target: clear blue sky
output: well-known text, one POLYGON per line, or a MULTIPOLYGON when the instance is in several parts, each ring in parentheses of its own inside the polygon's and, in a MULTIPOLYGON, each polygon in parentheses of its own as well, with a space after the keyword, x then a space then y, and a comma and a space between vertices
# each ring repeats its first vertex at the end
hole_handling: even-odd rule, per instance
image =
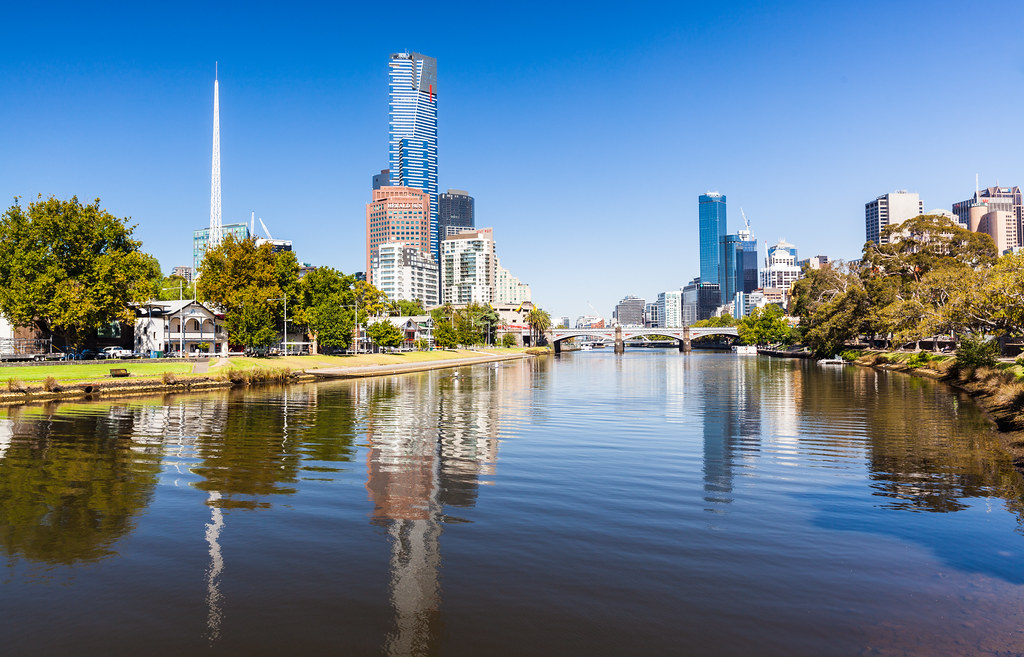
POLYGON ((466 189, 477 199, 477 226, 493 226, 502 263, 533 287, 534 300, 555 316, 588 314, 590 301, 604 316, 627 293, 651 299, 660 291, 679 288, 697 274, 697 195, 712 189, 728 195, 730 231, 739 227, 742 206, 759 241, 787 238, 805 255, 856 258, 864 241, 864 203, 895 188, 919 192, 927 209, 950 206, 972 194, 976 172, 984 185, 1024 185, 1024 42, 1018 37, 1024 12, 1016 2, 818 2, 695 3, 358 3, 351 6, 256 3, 15 4, 4 8, 5 35, 0 44, 0 192, 5 198, 45 196, 99 198, 107 209, 138 224, 136 235, 165 268, 191 263, 191 232, 208 224, 214 61, 220 61, 223 222, 244 221, 254 209, 276 237, 292 239, 299 260, 351 272, 364 268, 364 207, 370 195, 370 176, 387 165, 387 56, 399 50, 419 51, 439 60, 439 187, 466 189))

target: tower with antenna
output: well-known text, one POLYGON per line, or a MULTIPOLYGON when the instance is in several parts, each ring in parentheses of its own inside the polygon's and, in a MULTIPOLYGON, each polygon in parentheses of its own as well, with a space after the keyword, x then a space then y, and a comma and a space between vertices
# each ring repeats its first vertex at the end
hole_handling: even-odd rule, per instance
POLYGON ((210 224, 209 231, 209 248, 216 248, 222 240, 221 176, 220 159, 219 110, 219 88, 217 63, 215 64, 214 104, 211 188, 210 224))

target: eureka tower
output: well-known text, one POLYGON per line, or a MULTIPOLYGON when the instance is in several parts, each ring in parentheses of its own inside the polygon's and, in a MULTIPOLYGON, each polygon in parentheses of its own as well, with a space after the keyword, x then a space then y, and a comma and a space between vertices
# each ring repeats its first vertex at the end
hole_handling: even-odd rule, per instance
POLYGON ((436 59, 417 53, 396 53, 389 56, 389 151, 390 185, 416 188, 428 194, 430 199, 430 252, 439 263, 438 206, 437 140, 437 68, 436 59))

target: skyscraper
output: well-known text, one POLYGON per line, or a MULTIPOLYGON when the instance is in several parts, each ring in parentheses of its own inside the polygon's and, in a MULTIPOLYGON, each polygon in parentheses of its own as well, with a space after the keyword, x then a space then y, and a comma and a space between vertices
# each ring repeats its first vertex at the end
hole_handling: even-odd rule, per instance
POLYGON ((377 257, 379 247, 386 243, 400 243, 432 255, 430 249, 429 215, 430 209, 428 196, 419 189, 402 186, 386 186, 372 191, 372 201, 366 205, 366 271, 372 284, 380 286, 380 282, 373 279, 372 264, 377 257))
POLYGON ((437 68, 436 59, 417 53, 396 53, 390 55, 389 66, 389 159, 390 185, 417 188, 430 196, 430 252, 439 260, 437 152, 437 68))
POLYGON ((699 236, 700 258, 700 278, 703 283, 719 284, 720 241, 726 234, 726 196, 716 192, 709 192, 699 196, 699 236))
MULTIPOLYGON (((454 189, 448 189, 446 193, 440 194, 438 198, 438 233, 441 240, 445 239, 449 234, 448 227, 459 228, 472 228, 476 225, 474 217, 475 205, 474 198, 465 191, 454 189)), ((453 234, 461 231, 452 231, 453 234)))
POLYGON ((212 159, 211 192, 210 227, 208 235, 210 248, 214 248, 220 244, 222 235, 221 184, 220 157, 219 119, 219 85, 217 72, 215 63, 214 106, 212 159))

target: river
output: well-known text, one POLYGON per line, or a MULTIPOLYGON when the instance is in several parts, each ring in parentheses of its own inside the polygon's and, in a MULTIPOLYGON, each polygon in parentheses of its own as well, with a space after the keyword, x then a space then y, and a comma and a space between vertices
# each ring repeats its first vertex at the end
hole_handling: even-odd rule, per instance
POLYGON ((621 356, 598 351, 364 380, 0 409, 0 554, 4 555, 0 608, 3 655, 778 655, 1024 655, 1024 483, 999 445, 993 426, 969 399, 934 381, 872 370, 721 353, 632 350, 621 356))

